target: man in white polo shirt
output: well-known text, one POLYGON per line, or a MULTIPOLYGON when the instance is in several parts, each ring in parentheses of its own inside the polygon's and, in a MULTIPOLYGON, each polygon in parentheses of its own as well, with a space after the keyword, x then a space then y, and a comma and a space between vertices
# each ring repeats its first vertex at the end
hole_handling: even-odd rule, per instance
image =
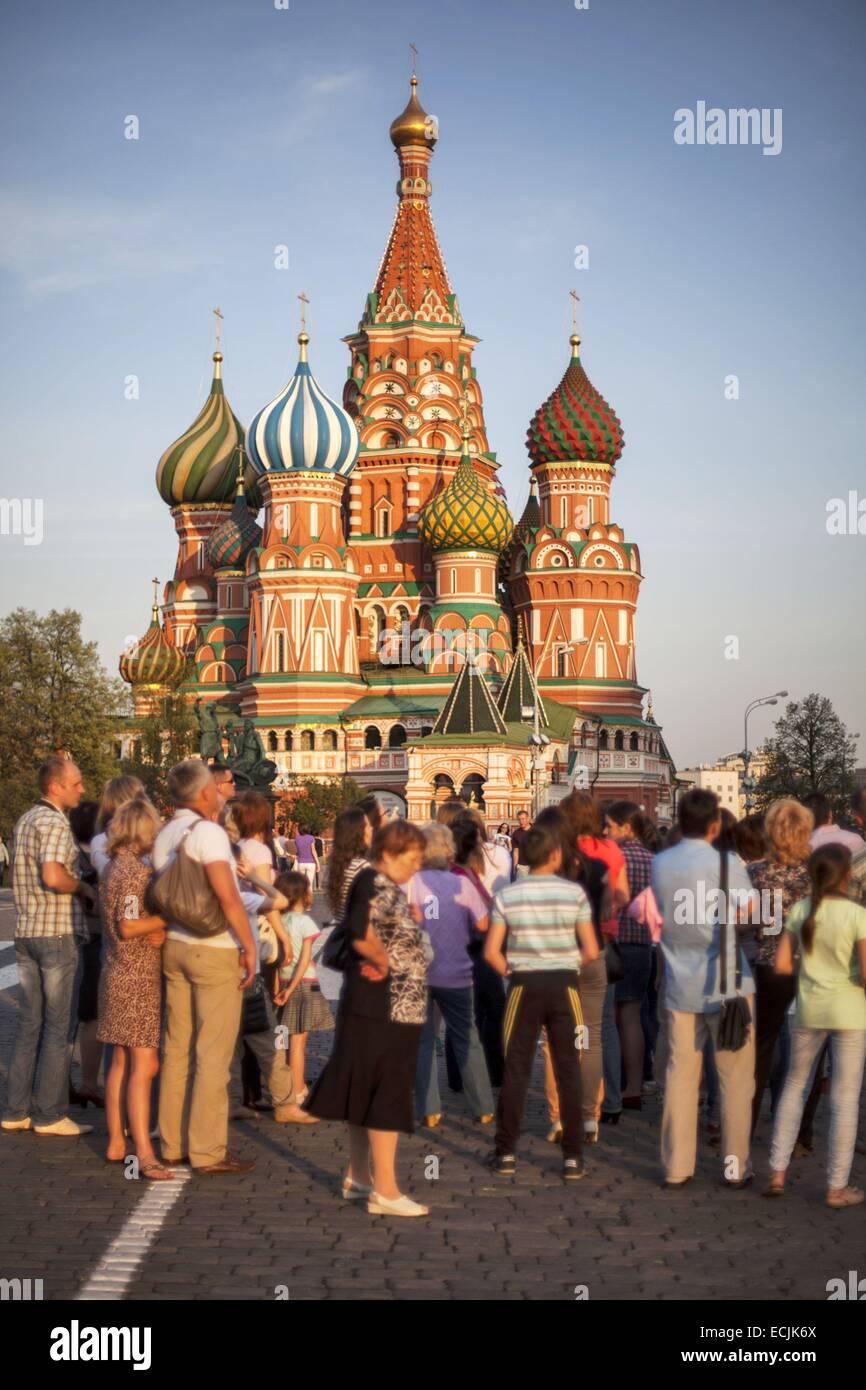
POLYGON ((163 1160, 176 1165, 187 1155, 196 1174, 238 1174, 250 1171, 255 1164, 238 1160, 228 1153, 229 1072, 240 1024, 242 992, 256 974, 256 952, 248 918, 239 893, 234 855, 226 832, 215 820, 232 791, 230 784, 218 788, 210 769, 200 760, 190 759, 175 766, 168 775, 168 790, 177 810, 155 840, 153 866, 158 873, 174 856, 183 840, 188 857, 204 865, 211 886, 231 929, 214 937, 200 937, 177 924, 167 924, 162 966, 166 982, 166 1030, 160 1091, 159 1124, 163 1160))

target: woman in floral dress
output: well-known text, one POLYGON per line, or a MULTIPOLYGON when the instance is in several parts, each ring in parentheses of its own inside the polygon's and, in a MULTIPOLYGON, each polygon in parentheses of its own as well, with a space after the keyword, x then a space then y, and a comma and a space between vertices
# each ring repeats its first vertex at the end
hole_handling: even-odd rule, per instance
POLYGON ((141 1178, 152 1180, 169 1180, 175 1175, 157 1160, 150 1137, 151 1084, 159 1069, 162 988, 161 947, 165 937, 163 918, 148 914, 143 900, 152 872, 149 855, 161 824, 157 811, 143 795, 119 807, 112 819, 107 846, 111 861, 101 884, 106 954, 100 979, 98 1039, 115 1047, 106 1084, 106 1114, 109 1130, 107 1162, 125 1161, 124 1112, 128 1118, 141 1178))
POLYGON ((409 1217, 427 1216, 429 1210, 399 1192, 395 1168, 398 1133, 413 1133, 413 1087, 421 1029, 426 1020, 428 953, 403 887, 421 866, 425 840, 419 828, 403 820, 386 822, 375 834, 370 853, 372 863, 355 876, 346 904, 345 921, 351 961, 345 972, 338 1013, 333 1054, 312 1090, 304 1108, 320 1119, 347 1121, 349 1128, 350 1161, 341 1192, 346 1200, 365 1200, 370 1214, 409 1217))

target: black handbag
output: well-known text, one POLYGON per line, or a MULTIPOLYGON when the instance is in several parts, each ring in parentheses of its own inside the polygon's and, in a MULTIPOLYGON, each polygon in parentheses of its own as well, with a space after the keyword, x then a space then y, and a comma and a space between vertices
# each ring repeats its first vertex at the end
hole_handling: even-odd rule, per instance
POLYGON ((251 985, 245 990, 242 1005, 240 1035, 243 1036, 271 1031, 271 1023, 267 1003, 267 992, 265 983, 261 976, 256 976, 251 985))
POLYGON ((720 851, 720 880, 721 907, 720 918, 720 973, 719 980, 722 1002, 716 1044, 717 1049, 734 1052, 741 1050, 748 1040, 751 1023, 751 1017, 748 1001, 740 993, 742 976, 739 943, 736 939, 736 929, 734 925, 736 970, 735 977, 735 995, 727 998, 727 962, 729 935, 731 929, 729 903, 728 878, 728 855, 726 851, 720 851))
POLYGON ((622 955, 617 941, 608 937, 605 942, 604 951, 608 984, 617 983, 623 979, 625 973, 622 955))
POLYGON ((319 956, 322 966, 337 973, 345 973, 349 968, 351 956, 346 918, 344 916, 332 929, 319 956))

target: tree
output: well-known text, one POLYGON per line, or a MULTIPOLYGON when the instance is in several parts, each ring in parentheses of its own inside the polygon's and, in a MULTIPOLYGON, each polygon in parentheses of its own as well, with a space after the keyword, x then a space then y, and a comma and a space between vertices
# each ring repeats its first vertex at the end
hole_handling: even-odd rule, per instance
POLYGON ((140 778, 150 798, 161 811, 170 810, 166 784, 167 773, 176 763, 197 754, 199 733, 198 724, 194 709, 188 699, 176 692, 172 692, 155 702, 152 712, 136 720, 130 738, 131 756, 124 760, 123 771, 140 778))
POLYGON ((319 834, 331 826, 337 814, 359 800, 363 794, 361 788, 350 778, 315 779, 293 776, 288 779, 289 784, 282 794, 277 810, 277 820, 296 820, 305 825, 311 834, 319 834))
POLYGON ((857 735, 850 735, 827 697, 812 693, 799 702, 788 702, 784 715, 775 723, 773 736, 766 742, 767 768, 756 789, 756 800, 759 808, 764 808, 777 797, 790 796, 800 799, 811 792, 818 791, 828 796, 837 814, 845 814, 854 787, 857 735))
POLYGON ((0 766, 0 827, 7 836, 17 819, 38 797, 36 774, 40 763, 53 752, 69 755, 82 770, 87 796, 98 800, 104 780, 120 771, 115 748, 121 717, 129 711, 129 694, 120 680, 110 676, 101 663, 95 643, 85 641, 81 633, 81 615, 70 609, 49 612, 45 617, 20 607, 0 622, 0 766))

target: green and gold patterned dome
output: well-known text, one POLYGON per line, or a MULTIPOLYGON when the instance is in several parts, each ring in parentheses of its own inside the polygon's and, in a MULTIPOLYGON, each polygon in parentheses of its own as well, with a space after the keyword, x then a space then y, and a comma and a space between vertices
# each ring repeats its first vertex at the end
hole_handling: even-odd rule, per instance
POLYGON ((142 638, 120 657, 119 672, 124 681, 133 686, 176 686, 186 673, 187 660, 184 654, 173 644, 160 623, 158 605, 154 594, 151 624, 142 638))
POLYGON ((513 535, 513 521, 504 500, 493 492, 475 470, 470 455, 465 450, 451 482, 423 508, 419 517, 419 531, 424 541, 436 552, 470 549, 480 549, 499 554, 505 549, 513 535))

